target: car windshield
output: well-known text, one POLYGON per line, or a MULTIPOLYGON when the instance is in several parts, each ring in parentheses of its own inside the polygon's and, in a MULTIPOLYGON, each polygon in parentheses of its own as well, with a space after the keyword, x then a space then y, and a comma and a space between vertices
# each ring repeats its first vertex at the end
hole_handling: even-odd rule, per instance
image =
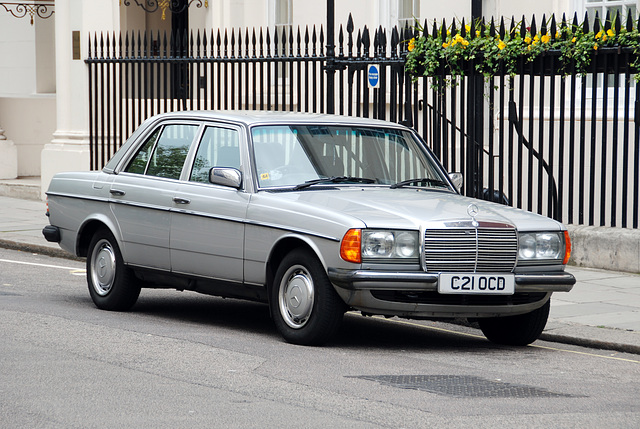
POLYGON ((434 163, 420 147, 410 132, 392 128, 349 126, 303 125, 281 125, 279 126, 260 126, 252 128, 252 135, 255 164, 258 181, 260 188, 294 187, 296 189, 307 189, 315 185, 330 183, 334 184, 360 184, 415 186, 449 188, 447 181, 434 163))

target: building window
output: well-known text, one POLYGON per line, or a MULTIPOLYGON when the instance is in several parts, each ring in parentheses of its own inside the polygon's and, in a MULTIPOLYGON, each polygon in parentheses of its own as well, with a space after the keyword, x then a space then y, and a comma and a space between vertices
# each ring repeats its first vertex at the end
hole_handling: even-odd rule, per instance
POLYGON ((412 27, 415 22, 415 18, 418 18, 420 15, 420 0, 398 0, 398 28, 403 28, 406 26, 412 27))
POLYGON ((621 24, 624 26, 629 15, 635 20, 637 17, 637 0, 584 0, 584 5, 585 9, 588 14, 590 23, 593 23, 597 12, 602 24, 608 11, 612 18, 617 15, 621 20, 621 24))
POLYGON ((275 5, 275 25, 277 30, 279 34, 282 34, 283 29, 288 35, 289 30, 292 26, 292 0, 276 0, 275 5))
MULTIPOLYGON (((277 33, 278 43, 276 50, 276 55, 281 56, 287 56, 290 51, 289 40, 290 31, 292 30, 293 20, 293 15, 292 6, 293 0, 275 0, 275 23, 275 29, 277 33)), ((276 74, 278 78, 288 78, 288 69, 283 62, 276 65, 276 74)))

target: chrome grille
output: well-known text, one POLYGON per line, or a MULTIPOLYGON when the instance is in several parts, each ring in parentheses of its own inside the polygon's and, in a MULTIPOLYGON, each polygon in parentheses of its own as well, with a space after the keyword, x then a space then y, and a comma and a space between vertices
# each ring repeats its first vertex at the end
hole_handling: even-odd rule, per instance
POLYGON ((480 228, 465 228, 429 230, 425 232, 424 248, 425 266, 427 272, 512 272, 516 264, 518 247, 517 234, 515 228, 480 228))

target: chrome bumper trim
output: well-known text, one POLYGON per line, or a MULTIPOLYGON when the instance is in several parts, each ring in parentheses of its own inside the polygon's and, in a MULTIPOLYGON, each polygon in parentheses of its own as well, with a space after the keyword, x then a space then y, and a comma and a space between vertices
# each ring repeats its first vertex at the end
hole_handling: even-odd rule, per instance
MULTIPOLYGON (((338 287, 349 290, 406 290, 437 291, 438 273, 414 272, 395 272, 360 270, 351 270, 328 268, 328 275, 331 282, 338 287)), ((571 290, 576 281, 573 275, 563 272, 564 273, 541 274, 515 274, 516 292, 567 292, 571 290)))

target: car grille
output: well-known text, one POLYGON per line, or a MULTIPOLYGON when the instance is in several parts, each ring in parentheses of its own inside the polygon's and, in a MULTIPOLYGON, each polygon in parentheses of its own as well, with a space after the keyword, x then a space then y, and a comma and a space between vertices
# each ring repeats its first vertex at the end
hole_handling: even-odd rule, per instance
POLYGON ((425 268, 427 272, 475 272, 482 273, 513 272, 517 260, 518 244, 516 229, 512 228, 480 228, 430 229, 425 232, 424 248, 425 268))

